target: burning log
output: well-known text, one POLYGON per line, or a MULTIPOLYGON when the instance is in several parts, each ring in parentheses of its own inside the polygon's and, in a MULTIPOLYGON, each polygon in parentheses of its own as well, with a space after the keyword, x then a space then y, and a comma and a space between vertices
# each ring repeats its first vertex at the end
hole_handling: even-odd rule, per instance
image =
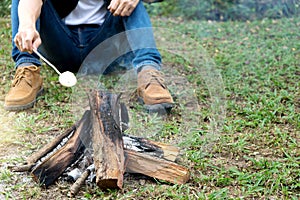
POLYGON ((127 159, 126 172, 133 173, 139 173, 162 180, 172 183, 179 184, 183 184, 187 182, 190 176, 189 170, 183 166, 179 165, 174 162, 178 156, 179 152, 179 148, 174 146, 158 142, 153 141, 143 138, 136 137, 132 136, 125 135, 123 136, 124 144, 124 148, 125 154, 127 159))
POLYGON ((28 158, 26 166, 18 166, 11 169, 17 171, 30 171, 36 181, 41 184, 47 187, 50 185, 67 171, 72 169, 80 173, 72 178, 75 182, 72 186, 70 190, 71 195, 75 195, 78 191, 80 187, 87 179, 95 182, 101 188, 122 188, 124 172, 135 173, 139 173, 165 181, 177 184, 183 184, 188 181, 190 174, 187 168, 175 163, 179 153, 179 148, 159 142, 152 141, 147 139, 128 135, 122 135, 122 133, 127 127, 129 118, 125 105, 119 102, 119 96, 98 91, 94 91, 89 94, 90 106, 91 110, 87 110, 84 114, 82 118, 78 123, 37 152, 28 158), (76 168, 81 165, 80 169, 76 168))
POLYGON ((129 150, 139 152, 160 158, 162 158, 174 162, 178 156, 180 151, 181 150, 177 147, 167 144, 146 139, 144 138, 127 135, 123 135, 124 147, 125 150, 129 150))
POLYGON ((134 173, 139 173, 162 180, 172 183, 178 184, 182 184, 186 183, 189 179, 190 175, 189 171, 186 168, 175 163, 158 157, 152 156, 146 154, 133 151, 129 150, 125 150, 126 155, 128 159, 126 169, 127 172, 134 173))
POLYGON ((90 136, 90 127, 89 129, 90 124, 85 122, 89 119, 86 117, 90 112, 85 112, 84 116, 79 123, 79 126, 67 137, 70 137, 68 141, 64 144, 58 144, 58 150, 54 153, 46 158, 39 163, 32 169, 31 173, 36 181, 41 184, 47 187, 53 183, 65 170, 68 167, 77 160, 78 160, 83 153, 86 147, 85 144, 86 144, 85 140, 87 141, 91 141, 90 136))
POLYGON ((35 163, 42 157, 46 154, 50 152, 57 146, 61 143, 62 143, 64 139, 68 137, 69 135, 75 131, 77 126, 75 125, 70 128, 71 129, 66 130, 63 134, 60 135, 51 142, 46 145, 41 149, 26 159, 28 164, 33 164, 35 163))
POLYGON ((91 111, 91 118, 93 126, 93 138, 94 162, 96 173, 96 184, 101 188, 122 188, 123 182, 123 175, 125 171, 125 160, 123 147, 123 143, 121 131, 118 124, 114 120, 110 102, 111 96, 104 93, 100 91, 93 91, 89 96, 91 111))

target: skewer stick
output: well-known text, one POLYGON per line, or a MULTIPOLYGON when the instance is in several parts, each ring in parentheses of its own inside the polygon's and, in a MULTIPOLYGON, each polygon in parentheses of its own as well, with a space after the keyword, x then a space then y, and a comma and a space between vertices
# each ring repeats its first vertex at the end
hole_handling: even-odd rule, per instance
POLYGON ((61 75, 61 74, 55 66, 42 55, 35 49, 33 49, 33 52, 39 56, 42 60, 55 70, 57 74, 61 75))

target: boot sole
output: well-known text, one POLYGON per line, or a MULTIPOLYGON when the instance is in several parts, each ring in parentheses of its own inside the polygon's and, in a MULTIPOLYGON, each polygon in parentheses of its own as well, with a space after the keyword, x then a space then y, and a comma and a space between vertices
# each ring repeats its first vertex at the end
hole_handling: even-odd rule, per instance
POLYGON ((23 105, 6 106, 4 104, 4 109, 8 111, 19 111, 27 109, 33 107, 36 101, 37 101, 37 97, 41 96, 42 95, 44 91, 43 86, 38 92, 34 100, 31 102, 27 104, 23 105))
POLYGON ((143 104, 145 110, 149 113, 156 113, 160 115, 168 114, 170 113, 172 108, 174 107, 174 104, 172 103, 163 103, 150 105, 146 104, 145 105, 143 100, 140 96, 138 99, 141 104, 143 104))

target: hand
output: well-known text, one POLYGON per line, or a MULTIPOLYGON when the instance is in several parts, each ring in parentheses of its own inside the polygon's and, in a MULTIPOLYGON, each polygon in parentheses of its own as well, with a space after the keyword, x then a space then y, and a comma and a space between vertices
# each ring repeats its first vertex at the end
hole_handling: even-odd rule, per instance
POLYGON ((14 42, 18 49, 23 52, 27 52, 32 53, 32 48, 37 49, 41 43, 41 39, 39 34, 36 29, 32 28, 26 28, 28 29, 23 29, 19 30, 14 39, 14 42))
POLYGON ((134 10, 139 2, 139 0, 112 0, 109 6, 108 7, 109 11, 115 16, 130 16, 131 14, 134 10))

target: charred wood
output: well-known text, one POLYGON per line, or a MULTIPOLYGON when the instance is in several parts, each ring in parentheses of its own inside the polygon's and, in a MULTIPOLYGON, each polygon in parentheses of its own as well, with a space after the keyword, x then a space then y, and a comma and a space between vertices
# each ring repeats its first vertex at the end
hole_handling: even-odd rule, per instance
POLYGON ((31 173, 34 177, 35 181, 47 187, 53 183, 64 171, 64 170, 78 159, 84 151, 86 147, 84 144, 90 140, 90 128, 88 128, 90 124, 85 122, 89 119, 88 118, 89 112, 86 112, 83 117, 79 124, 74 133, 64 146, 62 147, 53 154, 40 163, 36 165, 33 169, 31 173))
POLYGON ((128 160, 127 161, 126 172, 133 173, 139 173, 161 180, 176 184, 182 184, 186 183, 189 179, 190 175, 189 171, 187 168, 173 162, 157 157, 138 152, 130 150, 125 150, 126 156, 128 160))
POLYGON ((29 164, 37 162, 37 161, 45 155, 50 152, 61 143, 66 138, 76 130, 76 125, 73 125, 72 127, 67 130, 62 134, 57 137, 51 142, 46 145, 38 151, 27 158, 27 163, 29 164))
POLYGON ((80 172, 76 181, 71 188, 70 194, 75 195, 92 171, 88 167, 93 164, 93 171, 90 177, 101 189, 123 188, 123 176, 124 172, 139 173, 161 180, 177 184, 183 184, 188 181, 190 174, 187 168, 176 163, 175 162, 179 154, 179 148, 172 145, 154 141, 144 138, 122 134, 128 127, 129 118, 126 106, 119 101, 119 96, 114 94, 97 91, 91 91, 88 96, 90 103, 90 109, 85 112, 80 121, 40 150, 27 159, 27 164, 23 166, 15 166, 10 169, 17 171, 30 171, 36 181, 41 184, 47 187, 65 172, 77 169, 72 166, 81 165, 80 172), (82 164, 83 160, 87 160, 86 164, 82 164))
POLYGON ((96 183, 99 187, 104 189, 109 188, 117 188, 121 189, 123 184, 123 175, 125 171, 125 160, 123 146, 123 141, 121 131, 113 116, 111 105, 112 94, 108 94, 100 91, 95 91, 90 93, 89 97, 91 112, 91 121, 93 129, 93 138, 92 136, 93 144, 94 162, 96 174, 96 183))

